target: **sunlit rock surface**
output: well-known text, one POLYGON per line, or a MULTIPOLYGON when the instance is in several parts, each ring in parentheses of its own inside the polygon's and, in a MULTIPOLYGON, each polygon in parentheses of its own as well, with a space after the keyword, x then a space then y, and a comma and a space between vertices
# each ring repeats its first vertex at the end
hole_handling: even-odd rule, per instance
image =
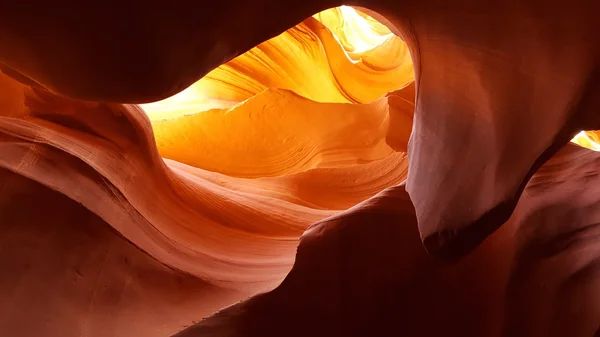
POLYGON ((322 12, 306 20, 278 36, 263 43, 214 70, 182 92, 162 101, 142 105, 152 120, 174 118, 181 114, 194 114, 204 110, 228 107, 246 100, 270 88, 288 89, 301 96, 317 102, 346 103, 370 103, 391 91, 403 88, 414 80, 413 67, 407 45, 384 26, 371 18, 367 20, 350 7, 341 7, 322 12))
POLYGON ((219 3, 211 16, 187 5, 141 6, 133 16, 96 2, 71 8, 88 22, 84 26, 68 12, 49 7, 43 16, 31 12, 23 22, 24 9, 9 5, 0 15, 0 205, 1 279, 0 334, 10 336, 168 336, 194 324, 177 336, 486 336, 593 336, 600 325, 597 213, 598 135, 591 130, 600 128, 592 112, 597 111, 597 25, 591 1, 578 0, 569 8, 555 4, 465 3, 469 11, 439 10, 427 1, 410 5, 383 1, 364 3, 365 8, 337 7, 335 3, 219 3))

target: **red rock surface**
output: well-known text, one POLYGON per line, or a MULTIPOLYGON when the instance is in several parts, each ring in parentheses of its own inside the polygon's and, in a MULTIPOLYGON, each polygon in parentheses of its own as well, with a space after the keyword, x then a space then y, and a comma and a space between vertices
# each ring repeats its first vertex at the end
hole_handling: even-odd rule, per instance
POLYGON ((341 214, 315 224, 303 234, 294 267, 281 286, 272 292, 231 307, 181 333, 176 337, 219 336, 388 336, 404 334, 408 336, 577 336, 593 336, 598 328, 600 309, 598 298, 600 290, 600 250, 597 246, 599 193, 593 188, 586 188, 598 179, 599 154, 569 144, 541 168, 527 186, 517 208, 508 222, 492 235, 470 255, 456 263, 450 264, 431 259, 421 244, 414 210, 403 185, 391 188, 341 214))
POLYGON ((105 222, 80 205, 64 196, 21 176, 2 170, 0 176, 2 191, 0 198, 1 243, 0 250, 0 263, 2 270, 0 281, 0 330, 3 336, 98 336, 168 336, 190 325, 226 305, 246 297, 247 293, 219 288, 199 279, 167 267, 140 250, 117 233, 105 222))
MULTIPOLYGON (((342 3, 320 1, 231 0, 218 2, 123 3, 111 7, 103 2, 9 3, 0 5, 0 125, 0 272, 0 333, 9 336, 167 336, 195 323, 177 336, 477 336, 593 336, 600 329, 600 285, 598 236, 598 152, 567 143, 582 130, 600 130, 596 112, 600 107, 598 4, 591 0, 557 1, 413 1, 368 0, 352 2, 403 39, 392 37, 365 52, 352 49, 351 34, 334 27, 336 16, 309 16, 342 3), (164 107, 176 105, 177 93, 189 87, 205 95, 193 97, 176 114, 164 107)), ((388 36, 383 26, 370 22, 375 35, 388 36)), ((598 135, 589 132, 589 148, 598 135)))

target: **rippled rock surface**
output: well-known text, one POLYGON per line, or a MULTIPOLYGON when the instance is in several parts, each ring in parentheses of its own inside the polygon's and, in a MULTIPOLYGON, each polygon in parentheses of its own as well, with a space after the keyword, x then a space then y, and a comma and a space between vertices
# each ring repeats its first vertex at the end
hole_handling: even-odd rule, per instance
POLYGON ((580 0, 568 5, 533 1, 442 4, 427 0, 413 3, 367 1, 354 8, 326 2, 283 3, 264 1, 223 1, 206 10, 201 3, 134 4, 109 7, 100 2, 40 6, 33 13, 15 4, 0 7, 0 268, 0 333, 9 336, 297 336, 594 336, 600 325, 598 228, 598 133, 598 52, 596 3, 580 0))

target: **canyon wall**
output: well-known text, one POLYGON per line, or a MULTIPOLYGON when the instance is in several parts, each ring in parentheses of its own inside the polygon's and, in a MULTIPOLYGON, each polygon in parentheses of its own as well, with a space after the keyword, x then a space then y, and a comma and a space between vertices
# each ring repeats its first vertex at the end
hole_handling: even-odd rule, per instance
POLYGON ((594 336, 600 325, 597 225, 599 193, 594 185, 598 177, 598 90, 599 30, 594 1, 548 2, 461 1, 457 3, 364 1, 355 9, 324 1, 283 3, 265 0, 219 2, 206 11, 202 3, 128 4, 111 7, 95 0, 85 6, 68 1, 58 7, 40 3, 32 13, 18 3, 0 7, 0 251, 1 284, 0 333, 12 336, 308 336, 594 336))

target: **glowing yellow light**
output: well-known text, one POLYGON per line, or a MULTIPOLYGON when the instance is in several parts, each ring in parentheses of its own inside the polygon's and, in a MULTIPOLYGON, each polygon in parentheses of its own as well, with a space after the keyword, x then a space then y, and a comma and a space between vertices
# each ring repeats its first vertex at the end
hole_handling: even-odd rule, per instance
POLYGON ((321 22, 332 31, 346 52, 353 58, 357 54, 359 55, 375 48, 394 36, 390 30, 382 24, 368 16, 363 14, 359 14, 354 8, 347 6, 340 7, 327 10, 314 15, 314 17, 321 22))
POLYGON ((586 148, 596 151, 600 151, 599 137, 595 134, 595 133, 591 132, 582 131, 574 137, 571 141, 572 142, 586 148))
POLYGON ((156 102, 141 105, 144 111, 151 116, 151 120, 157 120, 170 119, 182 116, 195 114, 199 112, 214 109, 227 108, 235 104, 234 102, 225 101, 205 98, 197 89, 192 86, 177 94, 164 100, 156 102))
MULTIPOLYGON (((271 87, 264 88, 264 76, 281 77, 282 72, 298 86, 298 81, 293 79, 292 73, 298 62, 318 62, 311 59, 310 50, 294 49, 291 54, 298 57, 290 68, 282 68, 279 72, 267 73, 253 70, 248 74, 241 74, 240 71, 252 66, 265 53, 259 47, 248 52, 245 59, 234 65, 222 65, 192 86, 176 95, 161 101, 141 105, 152 121, 169 120, 214 109, 228 109, 271 87), (252 76, 263 77, 257 79, 252 76)), ((373 18, 348 6, 341 6, 317 13, 313 17, 329 30, 351 63, 357 64, 363 59, 372 64, 383 59, 402 58, 405 63, 410 63, 409 55, 391 54, 389 48, 376 49, 387 42, 402 43, 387 27, 373 18)), ((594 132, 581 131, 570 142, 595 151, 600 151, 600 137, 594 132)), ((336 102, 348 102, 337 92, 327 91, 322 85, 315 90, 321 94, 319 98, 306 95, 304 96, 317 101, 336 102)), ((294 34, 303 34, 308 33, 301 29, 284 38, 285 33, 271 40, 272 45, 267 47, 276 50, 278 44, 289 44, 284 48, 290 48, 289 43, 295 43, 294 34)), ((311 85, 299 84, 305 88, 324 83, 324 79, 316 77, 311 85)), ((309 65, 320 71, 331 71, 328 69, 321 69, 323 64, 316 63, 309 65)), ((302 76, 317 76, 313 73, 302 76)), ((271 83, 282 83, 276 81, 271 83)))
POLYGON ((367 15, 347 6, 342 6, 320 12, 294 28, 256 47, 244 54, 212 71, 189 88, 165 100, 140 105, 152 121, 173 119, 213 109, 226 109, 244 101, 265 90, 278 88, 291 90, 302 96, 319 102, 346 103, 367 103, 384 95, 389 91, 399 89, 412 80, 412 62, 406 57, 407 51, 405 44, 384 25, 367 15), (334 83, 342 79, 337 72, 345 72, 341 77, 352 77, 354 82, 334 83), (361 82, 357 82, 361 74, 371 77, 364 82, 365 89, 359 88, 361 82), (346 60, 339 60, 339 52, 346 55, 346 60), (322 29, 328 30, 328 34, 323 34, 322 29), (344 92, 353 87, 352 93, 344 92))

